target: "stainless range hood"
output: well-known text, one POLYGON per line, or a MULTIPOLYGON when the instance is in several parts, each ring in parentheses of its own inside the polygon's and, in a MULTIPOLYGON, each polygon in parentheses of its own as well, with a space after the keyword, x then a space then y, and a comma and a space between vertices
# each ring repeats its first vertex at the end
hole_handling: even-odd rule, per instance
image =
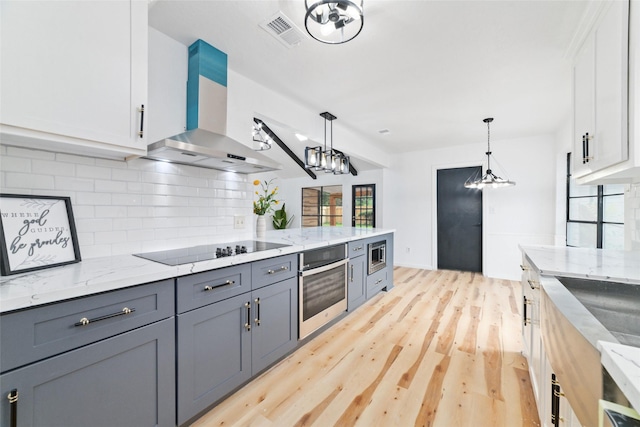
POLYGON ((146 158, 155 160, 247 174, 281 169, 282 167, 265 156, 226 135, 227 101, 227 55, 202 40, 198 40, 189 47, 189 57, 187 91, 187 131, 169 138, 148 145, 146 158))

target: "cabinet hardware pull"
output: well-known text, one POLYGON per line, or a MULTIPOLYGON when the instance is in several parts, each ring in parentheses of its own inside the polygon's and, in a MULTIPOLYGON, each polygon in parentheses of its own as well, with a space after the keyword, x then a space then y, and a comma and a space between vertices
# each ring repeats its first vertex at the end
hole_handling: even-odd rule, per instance
POLYGON ((527 306, 529 303, 529 302, 526 297, 527 296, 523 296, 523 325, 527 325, 529 320, 527 317, 527 306))
POLYGON ((527 280, 532 290, 535 290, 540 289, 539 283, 535 281, 529 280, 527 280))
POLYGON ((566 394, 557 390, 554 391, 554 396, 559 397, 564 397, 565 395, 566 394))
POLYGON ((353 248, 353 251, 356 251, 363 250, 363 246, 361 246, 353 248))
POLYGON ((589 140, 593 139, 593 136, 589 136, 589 135, 588 131, 585 135, 585 162, 587 163, 593 158, 589 156, 589 140))
POLYGON ((285 266, 281 266, 278 270, 270 270, 269 268, 268 272, 267 270, 268 274, 274 274, 278 272, 287 271, 288 269, 289 268, 285 266))
POLYGON ((352 282, 354 281, 354 267, 352 264, 350 267, 351 271, 350 278, 351 283, 352 282))
POLYGON ((587 144, 585 135, 582 135, 582 151, 583 149, 582 157, 582 161, 584 165, 586 162, 586 146, 587 144))
POLYGON ((19 395, 17 389, 13 389, 7 396, 11 408, 10 413, 10 427, 17 427, 17 407, 19 395))
POLYGON ((250 302, 246 302, 244 305, 247 309, 247 318, 246 322, 244 326, 248 332, 249 331, 251 330, 251 304, 250 302))
POLYGON ((254 301, 256 305, 257 316, 254 320, 257 325, 259 325, 261 324, 260 313, 260 298, 256 298, 254 301))
POLYGON ((376 285, 384 281, 382 280, 384 279, 380 279, 375 282, 376 285))
POLYGON ((529 267, 524 265, 520 264, 520 267, 522 271, 526 271, 529 270, 529 267))
POLYGON ((210 286, 212 285, 208 285, 204 287, 204 291, 210 291, 216 288, 229 285, 235 284, 235 281, 231 280, 227 280, 226 282, 216 285, 210 286))
POLYGON ((131 309, 124 307, 122 311, 98 317, 93 319, 89 319, 85 317, 81 318, 80 321, 74 324, 75 327, 84 326, 88 325, 88 324, 108 319, 129 314, 136 311, 136 308, 131 309))
POLYGON ((144 134, 143 130, 144 116, 145 109, 143 103, 140 108, 138 110, 140 113, 140 129, 138 133, 138 135, 141 139, 142 138, 144 134))

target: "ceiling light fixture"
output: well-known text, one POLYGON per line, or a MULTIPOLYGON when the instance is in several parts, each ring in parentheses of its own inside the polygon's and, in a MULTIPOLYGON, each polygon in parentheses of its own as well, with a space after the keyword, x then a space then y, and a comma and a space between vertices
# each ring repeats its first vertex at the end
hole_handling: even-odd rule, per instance
POLYGON ((323 171, 327 173, 340 174, 346 174, 350 172, 350 158, 343 153, 333 149, 333 122, 337 117, 328 112, 319 114, 324 118, 324 146, 308 147, 305 148, 305 167, 319 171, 323 171), (330 121, 330 147, 327 151, 327 121, 330 121))
MULTIPOLYGON (((488 147, 486 152, 487 160, 487 169, 485 174, 480 178, 478 173, 473 174, 472 176, 468 178, 464 185, 466 188, 481 189, 486 187, 495 188, 514 186, 515 182, 500 177, 495 174, 494 173, 491 168, 491 161, 492 153, 490 147, 490 124, 493 120, 493 118, 486 118, 483 120, 487 125, 488 138, 487 143, 488 147)), ((494 158, 495 163, 499 162, 494 158)))
POLYGON ((270 136, 263 131, 262 127, 262 123, 255 123, 252 130, 253 141, 259 143, 258 147, 253 150, 258 151, 263 151, 268 150, 271 148, 273 141, 270 136))
POLYGON ((363 0, 305 0, 306 13, 305 18, 305 27, 308 33, 315 39, 321 42, 329 44, 339 44, 347 42, 356 37, 361 31, 364 23, 363 14, 363 0))

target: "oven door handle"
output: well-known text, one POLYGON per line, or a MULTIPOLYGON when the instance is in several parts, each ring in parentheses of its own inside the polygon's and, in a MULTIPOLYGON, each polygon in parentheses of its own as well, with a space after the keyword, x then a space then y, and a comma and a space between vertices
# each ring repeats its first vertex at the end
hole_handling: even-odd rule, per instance
POLYGON ((319 273, 324 272, 348 263, 350 259, 346 258, 339 261, 320 267, 304 271, 300 271, 299 274, 301 277, 305 277, 319 273))

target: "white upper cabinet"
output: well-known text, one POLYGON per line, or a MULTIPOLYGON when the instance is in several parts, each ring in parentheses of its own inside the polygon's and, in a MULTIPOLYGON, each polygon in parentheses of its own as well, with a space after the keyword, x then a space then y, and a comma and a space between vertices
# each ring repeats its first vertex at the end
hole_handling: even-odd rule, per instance
POLYGON ((628 134, 628 57, 629 35, 629 0, 608 2, 594 28, 588 35, 574 62, 573 78, 574 110, 574 176, 581 176, 601 170, 629 159, 628 134))
POLYGON ((122 159, 132 155, 142 155, 146 153, 145 123, 141 109, 147 99, 147 48, 148 8, 146 0, 112 0, 108 1, 4 1, 0 2, 2 51, 1 56, 1 142, 5 144, 122 159))
POLYGON ((638 90, 638 52, 640 48, 640 4, 632 2, 615 0, 594 4, 603 6, 575 58, 573 72, 573 174, 580 183, 598 184, 640 181, 640 151, 638 109, 639 98, 635 94, 638 90))

